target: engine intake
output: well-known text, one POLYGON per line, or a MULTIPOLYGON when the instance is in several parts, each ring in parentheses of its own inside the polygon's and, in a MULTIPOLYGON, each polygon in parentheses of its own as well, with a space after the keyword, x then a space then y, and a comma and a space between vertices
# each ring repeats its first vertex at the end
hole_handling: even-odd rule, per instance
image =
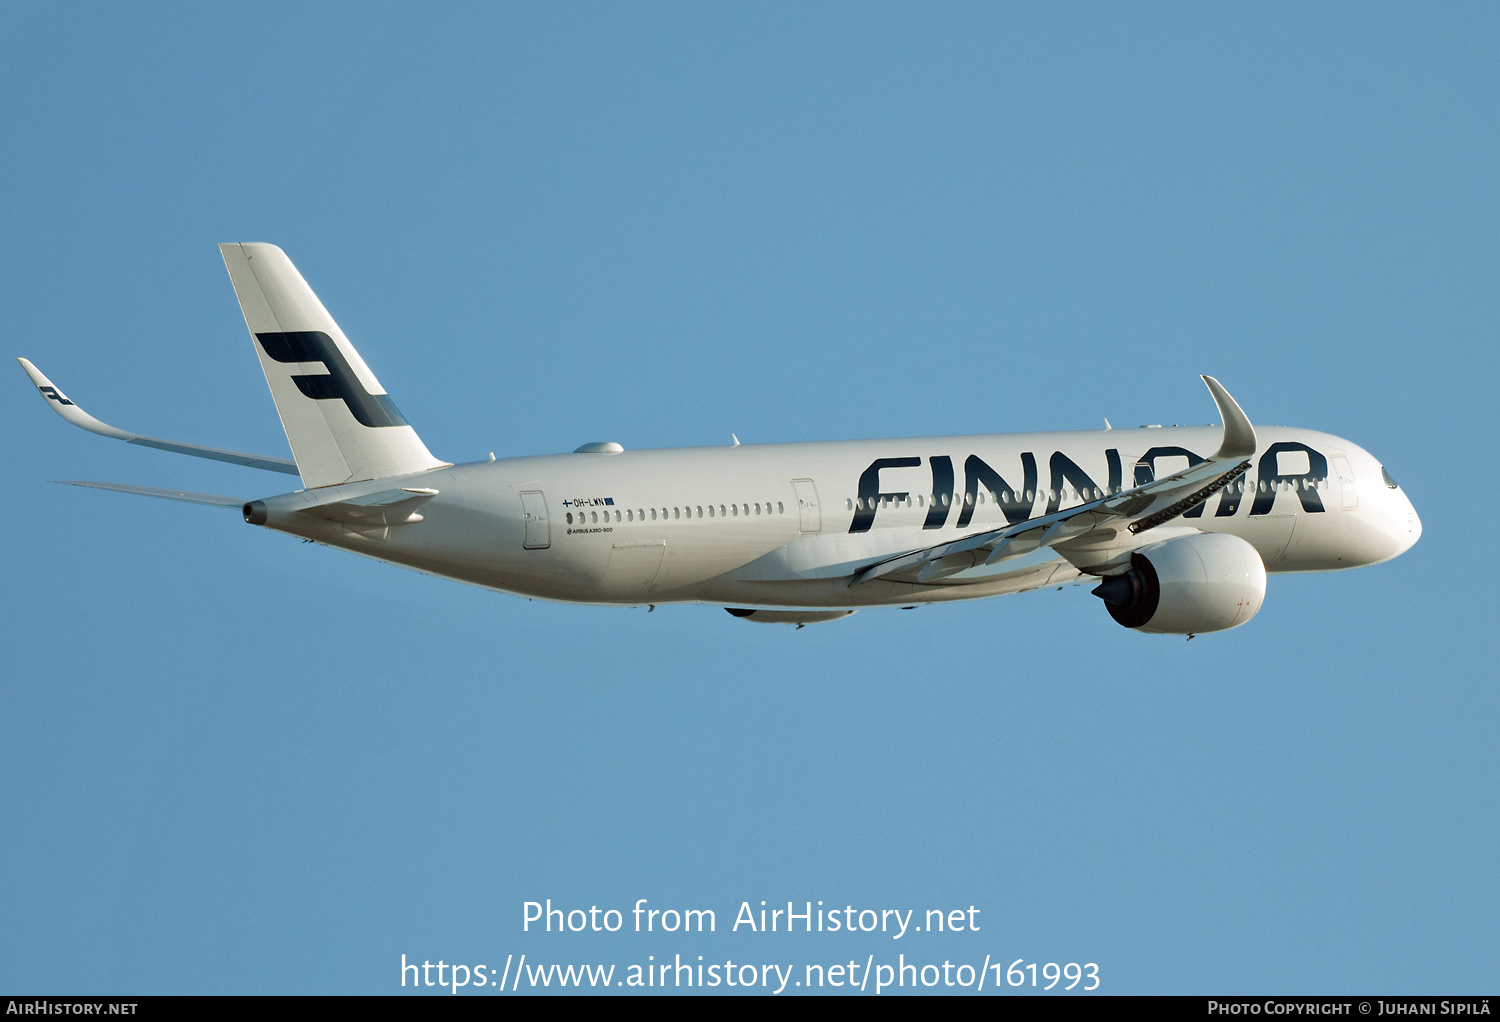
POLYGON ((1203 533, 1175 538, 1141 548, 1132 554, 1130 568, 1122 574, 1108 576, 1091 592, 1105 602, 1108 612, 1119 624, 1145 632, 1190 635, 1234 628, 1250 620, 1262 606, 1265 590, 1265 569, 1257 550, 1244 540, 1227 534, 1203 533))

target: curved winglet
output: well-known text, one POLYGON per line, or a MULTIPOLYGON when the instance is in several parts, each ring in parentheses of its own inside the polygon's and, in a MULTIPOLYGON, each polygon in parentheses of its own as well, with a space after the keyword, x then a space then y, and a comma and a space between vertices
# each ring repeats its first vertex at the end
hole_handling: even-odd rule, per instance
POLYGON ((90 432, 142 446, 208 459, 299 476, 299 471, 294 461, 269 457, 193 444, 169 441, 128 432, 106 424, 90 415, 69 399, 27 359, 18 357, 18 361, 50 408, 71 424, 90 432))
POLYGON ((27 358, 17 358, 18 362, 51 408, 65 420, 85 430, 109 437, 128 441, 134 439, 135 435, 108 425, 85 412, 70 400, 43 374, 27 358))
POLYGON ((1221 446, 1215 457, 1223 459, 1241 459, 1251 457, 1257 449, 1257 440, 1253 426, 1246 415, 1234 399, 1214 377, 1203 375, 1203 379, 1217 405, 1224 424, 1224 433, 1221 446))

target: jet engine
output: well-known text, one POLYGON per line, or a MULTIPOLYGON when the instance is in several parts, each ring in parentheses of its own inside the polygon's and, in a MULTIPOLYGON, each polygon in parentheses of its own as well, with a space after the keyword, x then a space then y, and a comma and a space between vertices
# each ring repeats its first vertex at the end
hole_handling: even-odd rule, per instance
POLYGON ((1266 584, 1265 568, 1258 552, 1246 541, 1228 534, 1200 533, 1167 540, 1133 551, 1128 571, 1106 577, 1092 592, 1104 601, 1111 616, 1120 624, 1143 632, 1190 635, 1233 628, 1248 622, 1262 606, 1266 584))

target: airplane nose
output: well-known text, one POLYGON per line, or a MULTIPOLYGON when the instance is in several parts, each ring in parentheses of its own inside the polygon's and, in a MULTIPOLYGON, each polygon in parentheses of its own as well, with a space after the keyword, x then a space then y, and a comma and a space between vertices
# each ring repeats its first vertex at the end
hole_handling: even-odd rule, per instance
POLYGON ((1409 539, 1404 549, 1408 549, 1417 542, 1422 533, 1422 524, 1418 515, 1408 499, 1406 504, 1409 539))
POLYGON ((1411 548, 1422 535, 1422 524, 1414 507, 1404 493, 1397 491, 1399 500, 1389 523, 1390 529, 1396 548, 1391 557, 1398 556, 1411 548))

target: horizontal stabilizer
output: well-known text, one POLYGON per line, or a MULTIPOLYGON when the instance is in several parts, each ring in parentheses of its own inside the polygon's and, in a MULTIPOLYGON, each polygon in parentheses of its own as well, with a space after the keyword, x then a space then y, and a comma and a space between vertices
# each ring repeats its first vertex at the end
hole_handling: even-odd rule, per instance
POLYGON ((133 444, 181 454, 298 476, 298 470, 294 461, 187 443, 175 442, 136 434, 105 424, 84 411, 66 396, 27 359, 18 357, 18 361, 48 405, 65 420, 87 431, 133 444))
POLYGON ((61 484, 92 488, 205 505, 228 507, 240 510, 245 503, 242 499, 218 495, 105 482, 56 480, 61 484))
POLYGON ((440 491, 430 488, 397 488, 359 497, 317 505, 306 509, 306 513, 329 520, 358 525, 398 525, 422 520, 422 516, 416 513, 417 509, 437 495, 440 491))

